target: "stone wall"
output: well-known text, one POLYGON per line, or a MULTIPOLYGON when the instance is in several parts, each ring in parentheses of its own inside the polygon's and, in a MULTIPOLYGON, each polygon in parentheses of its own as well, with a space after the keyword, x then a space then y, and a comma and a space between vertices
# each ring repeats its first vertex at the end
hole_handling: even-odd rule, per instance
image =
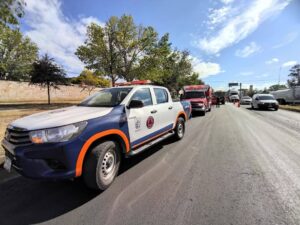
MULTIPOLYGON (((37 102, 47 102, 47 89, 36 85, 29 85, 28 82, 1 81, 0 82, 0 103, 14 103, 37 102)), ((52 102, 62 102, 75 101, 79 101, 83 99, 89 95, 89 91, 85 90, 79 86, 76 85, 72 86, 59 86, 59 89, 52 88, 50 93, 52 102)), ((98 89, 94 89, 91 93, 100 90, 98 89)))

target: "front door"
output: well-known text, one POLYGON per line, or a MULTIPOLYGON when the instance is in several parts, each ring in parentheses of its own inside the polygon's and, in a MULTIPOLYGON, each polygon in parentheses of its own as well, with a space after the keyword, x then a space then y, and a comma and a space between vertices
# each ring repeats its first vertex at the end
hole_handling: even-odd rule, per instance
POLYGON ((152 138, 155 134, 156 128, 156 124, 157 116, 155 107, 153 104, 153 98, 151 93, 150 88, 142 88, 137 90, 133 95, 130 101, 133 100, 139 100, 143 102, 144 106, 141 108, 137 108, 127 109, 127 114, 129 130, 131 145, 132 149, 138 147, 152 138))

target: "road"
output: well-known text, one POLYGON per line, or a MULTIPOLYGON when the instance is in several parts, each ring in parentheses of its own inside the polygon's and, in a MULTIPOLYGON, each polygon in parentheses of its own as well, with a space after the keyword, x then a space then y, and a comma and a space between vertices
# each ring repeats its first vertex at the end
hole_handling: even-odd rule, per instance
POLYGON ((100 193, 91 191, 85 188, 81 182, 45 182, 28 180, 16 175, 8 179, 0 181, 0 212, 1 224, 25 224, 34 223, 61 224, 110 224, 114 225, 123 224, 161 224, 165 225, 198 224, 217 225, 244 224, 300 224, 300 114, 281 110, 276 112, 251 110, 244 106, 238 108, 229 104, 214 109, 204 117, 196 117, 188 122, 185 136, 183 140, 173 143, 167 140, 144 153, 136 157, 123 161, 121 172, 111 187, 104 192, 100 193))

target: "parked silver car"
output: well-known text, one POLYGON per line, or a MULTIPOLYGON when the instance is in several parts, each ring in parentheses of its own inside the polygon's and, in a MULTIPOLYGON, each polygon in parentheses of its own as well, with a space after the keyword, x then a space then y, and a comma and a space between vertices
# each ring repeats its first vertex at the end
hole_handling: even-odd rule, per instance
POLYGON ((241 104, 250 105, 252 102, 252 98, 248 96, 243 96, 241 99, 241 104))

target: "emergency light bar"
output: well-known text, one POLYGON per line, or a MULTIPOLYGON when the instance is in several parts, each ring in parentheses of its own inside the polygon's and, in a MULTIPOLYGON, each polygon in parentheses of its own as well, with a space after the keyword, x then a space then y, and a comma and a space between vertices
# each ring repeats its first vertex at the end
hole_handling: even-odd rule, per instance
POLYGON ((124 82, 114 84, 117 86, 124 86, 139 85, 144 85, 153 83, 149 80, 136 80, 129 82, 124 82))

